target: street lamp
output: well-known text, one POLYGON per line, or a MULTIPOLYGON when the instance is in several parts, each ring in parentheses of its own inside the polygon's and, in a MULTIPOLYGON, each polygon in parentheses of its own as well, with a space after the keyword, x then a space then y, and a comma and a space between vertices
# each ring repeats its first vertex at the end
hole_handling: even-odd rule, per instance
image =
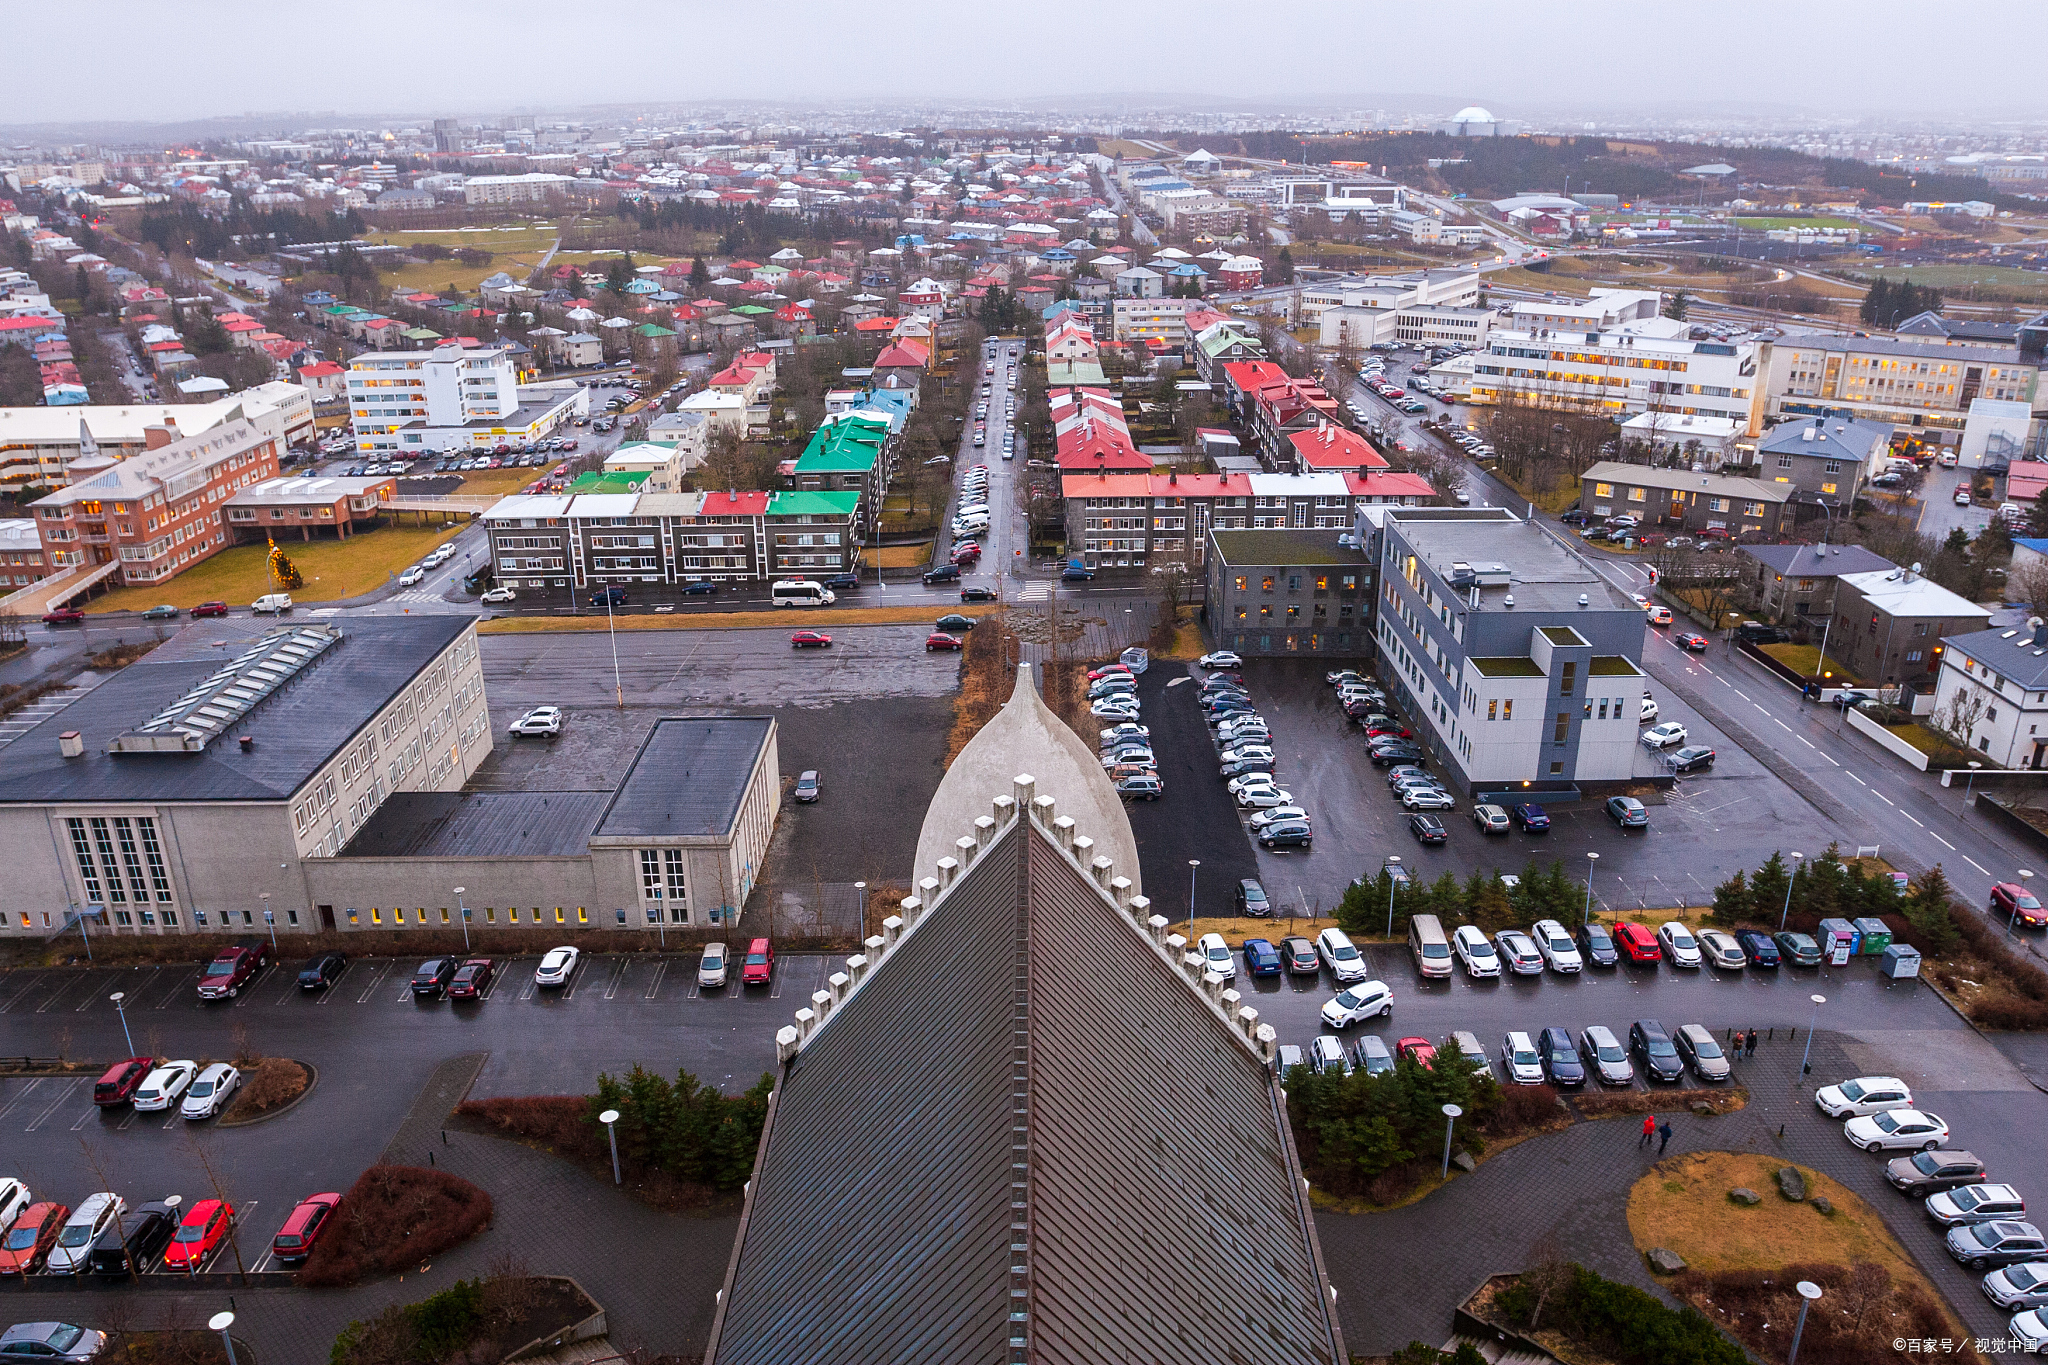
POLYGON ((260 899, 263 905, 263 918, 273 941, 273 955, 277 955, 279 951, 275 931, 274 914, 269 907, 271 893, 265 892, 260 894, 260 899))
POLYGON ((865 895, 868 884, 864 881, 857 881, 853 884, 857 894, 860 914, 861 932, 863 942, 867 936, 866 931, 867 925, 865 907, 865 895))
POLYGON ((209 1329, 219 1332, 222 1337, 227 1357, 228 1365, 236 1365, 236 1358, 233 1350, 230 1329, 237 1316, 231 1311, 223 1311, 212 1316, 208 1323, 209 1329))
POLYGON ((465 956, 470 952, 470 940, 468 932, 468 914, 463 898, 466 888, 458 886, 452 889, 458 898, 458 906, 465 943, 465 956))
POLYGON ((1795 1365, 1800 1342, 1808 1311, 1812 1304, 1822 1297, 1823 1289, 1812 1281, 1799 1281, 1796 1288, 1802 1299, 1800 1312, 1790 1350, 1787 1365, 1795 1365))
POLYGON ((1456 1119, 1462 1116, 1463 1110, 1456 1104, 1444 1104, 1441 1109, 1447 1120, 1446 1137, 1441 1174, 1442 1178, 1447 1178, 1454 1128, 1456 1119))
POLYGON ((1794 850, 1790 855, 1792 862, 1791 875, 1788 875, 1788 884, 1784 906, 1781 911, 1780 931, 1784 931, 1789 913, 1789 907, 1794 880, 1800 863, 1803 859, 1803 854, 1794 850))
POLYGON ((1974 778, 1983 765, 1981 761, 1968 761, 1967 765, 1970 770, 1969 778, 1966 783, 1966 805, 1970 802, 1974 784, 1974 778))
POLYGON ((1814 1007, 1810 1020, 1808 1037, 1802 1057, 1801 1076, 1808 1074, 1812 1038, 1817 1022, 1818 1009, 1826 1002, 1826 996, 1815 994, 1810 997, 1814 1007))
POLYGON ((115 1005, 120 1016, 130 1056, 135 1055, 131 1032, 125 1018, 125 992, 115 992, 109 998, 115 1005))
POLYGON ((1599 852, 1589 852, 1587 855, 1589 868, 1587 880, 1585 909, 1582 913, 1582 926, 1590 921, 1590 906, 1592 895, 1592 884, 1593 874, 1600 856, 1599 852))
POLYGON ((2008 928, 2008 936, 2012 936, 2015 930, 2017 911, 2020 901, 2027 897, 2029 883, 2034 874, 2031 870, 2021 869, 2017 873, 2021 880, 2020 895, 2013 898, 2013 908, 2009 915, 2008 928))
POLYGON ((1402 861, 1399 855, 1388 855, 1385 860, 1385 867, 1389 875, 1389 899, 1386 937, 1391 939, 1395 897, 1396 879, 1402 861))
POLYGON ((615 1185, 622 1184, 616 1141, 615 1125, 621 1114, 616 1109, 608 1109, 599 1114, 599 1121, 607 1127, 615 1185))
POLYGON ((1196 859, 1188 860, 1190 868, 1190 893, 1188 911, 1188 932, 1192 937, 1195 903, 1197 870, 1200 865, 1200 860, 1196 859))

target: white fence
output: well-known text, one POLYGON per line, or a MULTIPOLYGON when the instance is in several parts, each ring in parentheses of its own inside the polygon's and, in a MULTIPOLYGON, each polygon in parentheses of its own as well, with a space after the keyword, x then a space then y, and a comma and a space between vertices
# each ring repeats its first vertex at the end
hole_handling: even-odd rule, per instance
POLYGON ((1929 755, 1891 733, 1862 713, 1859 709, 1852 707, 1845 713, 1849 724, 1916 769, 1925 772, 1929 765, 1929 755))

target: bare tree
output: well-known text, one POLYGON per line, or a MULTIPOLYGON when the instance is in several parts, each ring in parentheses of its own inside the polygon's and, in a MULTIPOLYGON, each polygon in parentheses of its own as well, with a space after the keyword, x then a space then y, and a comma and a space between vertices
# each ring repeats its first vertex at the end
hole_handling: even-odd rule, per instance
POLYGON ((1523 1285, 1535 1289, 1537 1297, 1531 1313, 1530 1329, 1535 1331, 1540 1325, 1540 1319, 1548 1298, 1566 1288, 1572 1281, 1576 1268, 1565 1256, 1561 1246, 1553 1232, 1546 1232, 1531 1245, 1529 1267, 1521 1276, 1523 1285))
MULTIPOLYGON (((191 1151, 198 1162, 203 1176, 214 1197, 231 1210, 235 1207, 231 1199, 227 1185, 207 1147, 199 1141, 196 1135, 188 1131, 187 1140, 191 1151)), ((227 1239, 236 1263, 237 1273, 246 1287, 247 1281, 247 1269, 239 1244, 240 1220, 231 1213, 227 1228, 227 1239)))
POLYGON ((1950 696, 1947 702, 1929 717, 1929 727, 1959 750, 1968 751, 1973 747, 1975 726, 1986 712, 1986 698, 1975 688, 1958 687, 1950 696))

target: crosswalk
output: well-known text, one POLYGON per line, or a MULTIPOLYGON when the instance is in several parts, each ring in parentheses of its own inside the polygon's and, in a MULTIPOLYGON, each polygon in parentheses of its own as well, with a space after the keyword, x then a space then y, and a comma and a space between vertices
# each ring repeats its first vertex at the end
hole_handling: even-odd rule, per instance
POLYGON ((395 594, 389 600, 396 602, 438 602, 444 600, 443 595, 439 593, 422 589, 409 589, 395 594))
POLYGON ((1048 580, 1034 580, 1022 587, 1015 596, 1018 602, 1043 602, 1051 599, 1053 595, 1053 586, 1048 580))
POLYGON ((20 736, 61 711, 80 696, 91 690, 89 686, 73 685, 49 693, 0 720, 0 747, 4 747, 20 736))

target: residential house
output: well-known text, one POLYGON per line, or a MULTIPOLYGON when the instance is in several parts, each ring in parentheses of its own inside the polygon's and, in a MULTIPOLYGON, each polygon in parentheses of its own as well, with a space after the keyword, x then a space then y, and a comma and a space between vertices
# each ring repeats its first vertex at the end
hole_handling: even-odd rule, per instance
POLYGON ((1361 506, 1412 506, 1434 497, 1434 489, 1420 476, 1387 472, 1294 474, 1156 474, 1107 468, 1062 474, 1068 546, 1092 568, 1143 568, 1165 557, 1193 556, 1197 564, 1206 554, 1210 529, 1317 529, 1335 532, 1350 529, 1361 506))
POLYGON ((1739 553, 1751 566, 1748 576, 1758 598, 1758 614, 1761 619, 1778 622, 1831 617, 1836 609, 1837 579, 1848 573, 1889 573, 1898 566, 1862 546, 1821 544, 1763 544, 1740 546, 1739 553))
POLYGON ((1205 569, 1204 615, 1217 646, 1245 656, 1354 655, 1368 651, 1371 641, 1369 622, 1375 594, 1372 563, 1343 529, 1210 530, 1205 569))
POLYGON ((2048 769, 2048 627, 2037 614, 2024 626, 1995 627, 1950 635, 1941 640, 1941 659, 1930 723, 1945 732, 1959 732, 1964 746, 1982 755, 1989 768, 2048 769))
POLYGON ((1991 613, 1906 567, 1837 576, 1836 621, 1828 636, 1828 653, 1861 680, 1871 684, 1902 685, 1914 691, 1933 690, 1941 664, 1943 638, 1982 629, 1991 613))
POLYGON ((1821 495, 1837 506, 1846 506, 1869 479, 1883 472, 1891 451, 1892 428, 1886 424, 1843 417, 1813 417, 1782 423, 1767 433, 1757 444, 1756 477, 1821 495))
POLYGON ((1583 473, 1580 506, 1594 519, 1630 514, 1638 516, 1640 530, 1698 535, 1706 533, 1733 538, 1748 536, 1781 537, 1793 531, 1793 486, 1756 479, 1601 461, 1583 473))
POLYGON ((878 414, 852 412, 839 416, 828 416, 812 435, 803 453, 796 459, 792 487, 802 492, 828 492, 853 491, 861 495, 861 519, 858 529, 864 535, 881 508, 895 458, 888 420, 878 414))

